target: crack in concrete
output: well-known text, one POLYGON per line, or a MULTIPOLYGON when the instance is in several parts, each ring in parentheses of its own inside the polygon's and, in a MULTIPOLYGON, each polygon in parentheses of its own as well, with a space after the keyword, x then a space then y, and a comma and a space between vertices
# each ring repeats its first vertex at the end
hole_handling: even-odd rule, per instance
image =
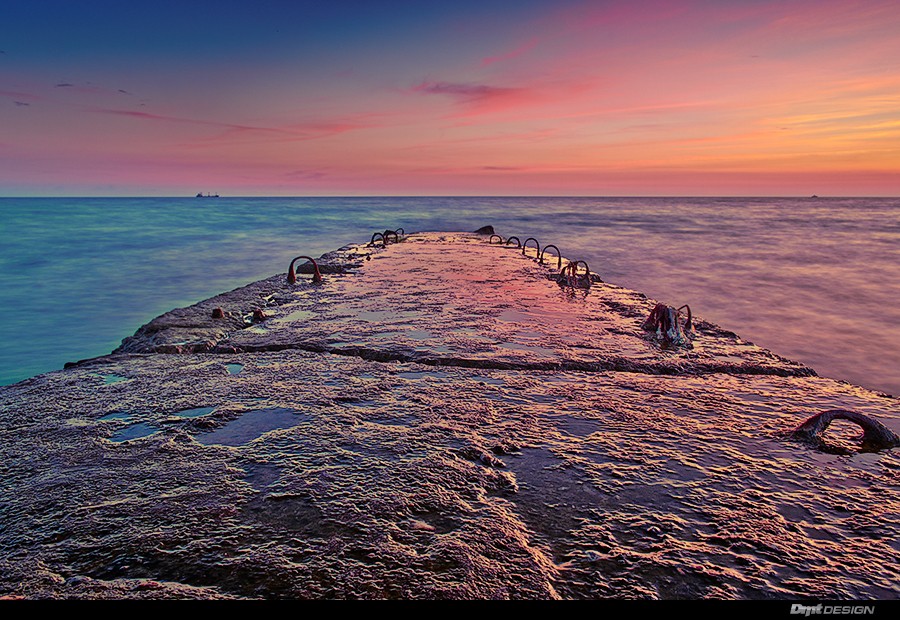
POLYGON ((430 357, 400 352, 363 348, 333 348, 316 344, 280 343, 266 345, 220 346, 214 347, 206 352, 220 354, 251 353, 292 350, 356 357, 369 361, 412 363, 438 367, 442 366, 487 369, 531 371, 543 370, 552 371, 604 372, 609 371, 659 375, 680 375, 733 374, 787 376, 816 376, 814 369, 803 367, 790 368, 772 367, 749 364, 694 363, 688 370, 674 364, 637 362, 626 358, 613 357, 593 362, 570 360, 531 362, 521 362, 453 357, 430 357))

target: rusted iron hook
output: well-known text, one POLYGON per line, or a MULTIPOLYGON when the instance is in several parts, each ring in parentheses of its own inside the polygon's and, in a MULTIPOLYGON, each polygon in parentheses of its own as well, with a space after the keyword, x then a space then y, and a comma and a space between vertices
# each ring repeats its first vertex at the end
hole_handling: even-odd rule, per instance
POLYGON ((514 239, 516 243, 516 245, 517 249, 518 248, 522 247, 520 240, 517 236, 510 236, 505 243, 505 245, 509 245, 514 239))
POLYGON ((571 269, 571 273, 572 277, 578 277, 578 265, 584 265, 585 271, 584 278, 585 276, 590 284, 590 270, 588 265, 586 261, 580 260, 575 261, 571 262, 567 265, 567 268, 571 269))
POLYGON ((537 239, 533 238, 534 237, 529 237, 523 242, 522 247, 522 254, 526 256, 526 251, 527 245, 529 241, 534 241, 536 248, 536 255, 539 255, 541 251, 540 245, 537 239))
POLYGON ((312 263, 314 270, 312 282, 317 284, 322 282, 323 280, 316 261, 312 257, 306 256, 299 256, 291 261, 288 272, 287 278, 288 284, 294 284, 297 280, 294 266, 297 260, 306 259, 312 263))
POLYGON ((375 245, 376 237, 381 237, 382 247, 386 247, 386 240, 384 234, 379 232, 374 232, 368 246, 370 247, 375 245))
POLYGON ((692 317, 692 313, 690 308, 688 304, 684 304, 675 310, 680 313, 682 309, 686 309, 687 319, 686 324, 685 322, 684 329, 687 331, 693 331, 692 317))
POLYGON ((562 285, 567 285, 573 287, 589 288, 591 285, 591 274, 588 264, 584 261, 579 260, 568 263, 566 267, 562 268, 558 277, 558 282, 562 285), (583 264, 585 268, 585 274, 581 275, 578 274, 578 266, 583 264))
POLYGON ((684 346, 691 348, 692 319, 689 308, 685 305, 677 309, 670 307, 663 303, 657 303, 645 321, 641 324, 641 328, 654 334, 663 347, 684 346), (682 308, 688 308, 688 320, 682 328, 678 323, 678 317, 682 308))
POLYGON ((499 239, 499 243, 502 244, 504 243, 502 236, 495 234, 493 234, 489 239, 489 244, 494 242, 492 241, 495 237, 499 239))
POLYGON ((561 253, 558 247, 552 244, 547 244, 543 249, 540 254, 539 259, 539 263, 542 264, 544 263, 544 254, 549 248, 553 248, 557 251, 558 257, 558 262, 557 269, 562 269, 562 262, 561 253))
POLYGON ((881 423, 875 419, 852 410, 836 409, 831 409, 812 416, 802 423, 791 432, 791 436, 796 439, 818 444, 822 443, 822 435, 831 423, 837 419, 844 419, 860 426, 863 431, 862 446, 865 451, 888 449, 900 446, 900 437, 881 423))

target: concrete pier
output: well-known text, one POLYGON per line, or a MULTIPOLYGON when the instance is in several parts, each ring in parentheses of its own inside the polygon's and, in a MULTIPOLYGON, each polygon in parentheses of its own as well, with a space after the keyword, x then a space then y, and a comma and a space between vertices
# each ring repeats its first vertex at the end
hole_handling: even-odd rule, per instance
MULTIPOLYGON (((694 316, 692 347, 663 348, 641 325, 657 303, 641 294, 596 279, 588 289, 559 284, 556 256, 539 265, 533 246, 523 251, 472 233, 417 233, 385 246, 352 245, 320 257, 321 284, 303 267, 292 285, 283 273, 151 320, 111 354, 0 389, 0 596, 37 598, 895 598, 899 595, 900 463, 896 450, 865 451, 855 427, 835 422, 815 446, 792 440, 791 429, 824 409, 853 410, 900 431, 897 399, 825 377, 694 316)), ((693 300, 661 300, 676 306, 693 300)))

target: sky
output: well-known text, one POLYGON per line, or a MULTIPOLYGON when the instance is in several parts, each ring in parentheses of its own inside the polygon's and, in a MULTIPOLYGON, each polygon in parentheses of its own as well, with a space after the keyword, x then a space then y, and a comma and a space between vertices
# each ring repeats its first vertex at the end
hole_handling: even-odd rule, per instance
POLYGON ((179 196, 211 191, 224 195, 481 195, 900 196, 900 2, 872 0, 499 1, 495 0, 315 2, 157 0, 152 3, 109 1, 0 0, 0 196, 179 196))

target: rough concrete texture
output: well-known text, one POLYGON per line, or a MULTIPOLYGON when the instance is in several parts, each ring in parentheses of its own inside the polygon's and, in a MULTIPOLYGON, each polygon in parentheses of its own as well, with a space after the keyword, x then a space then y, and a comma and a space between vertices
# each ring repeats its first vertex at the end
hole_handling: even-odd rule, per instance
POLYGON ((476 234, 414 234, 386 247, 350 246, 322 257, 324 284, 287 284, 285 273, 160 317, 140 329, 114 353, 0 389, 0 596, 35 598, 897 598, 900 460, 895 449, 866 453, 854 426, 837 421, 812 444, 792 440, 794 427, 827 408, 857 411, 897 432, 900 424, 896 399, 826 378, 695 317, 694 347, 664 350, 640 326, 657 302, 604 282, 585 290, 558 286, 552 269, 476 234), (259 324, 250 320, 258 307, 270 318, 259 324), (225 319, 212 319, 216 306, 226 311, 225 319))

